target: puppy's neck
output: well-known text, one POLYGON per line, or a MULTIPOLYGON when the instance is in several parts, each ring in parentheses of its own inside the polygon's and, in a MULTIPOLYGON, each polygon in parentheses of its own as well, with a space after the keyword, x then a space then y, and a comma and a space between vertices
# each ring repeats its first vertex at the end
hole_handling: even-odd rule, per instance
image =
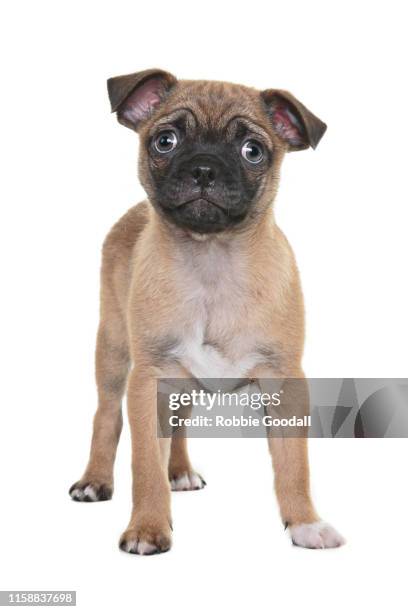
POLYGON ((171 223, 159 215, 156 211, 152 210, 154 232, 161 243, 165 242, 173 249, 173 253, 180 250, 191 254, 191 251, 198 253, 204 252, 211 248, 215 248, 219 247, 229 250, 234 250, 238 249, 242 251, 251 250, 261 241, 264 236, 273 234, 275 226, 275 221, 272 207, 252 223, 242 227, 238 226, 221 232, 213 233, 199 233, 179 227, 171 223))
POLYGON ((236 288, 245 291, 255 270, 259 268, 260 262, 264 261, 266 255, 271 249, 276 228, 272 211, 267 214, 261 222, 239 229, 212 234, 198 235, 169 224, 152 209, 153 218, 151 228, 150 243, 156 254, 163 262, 163 266, 170 266, 175 274, 186 283, 186 279, 190 279, 187 284, 190 288, 196 283, 203 289, 207 288, 213 292, 222 293, 231 285, 236 288))

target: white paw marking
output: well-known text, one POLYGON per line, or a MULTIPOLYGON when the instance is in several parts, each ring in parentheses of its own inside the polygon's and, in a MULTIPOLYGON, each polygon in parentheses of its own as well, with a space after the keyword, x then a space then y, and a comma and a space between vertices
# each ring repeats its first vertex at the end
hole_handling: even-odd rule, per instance
POLYGON ((126 543, 126 552, 142 555, 148 555, 153 553, 157 551, 157 547, 155 545, 143 540, 141 541, 131 540, 126 543))
POLYGON ((86 489, 76 488, 70 493, 72 499, 80 501, 84 500, 87 497, 91 499, 91 501, 98 501, 98 497, 96 492, 93 486, 89 485, 88 486, 84 488, 86 489))
POLYGON ((139 555, 151 554, 157 550, 156 546, 146 541, 139 541, 137 547, 137 551, 139 555))
POLYGON ((321 520, 316 522, 307 524, 301 524, 290 527, 290 531, 293 543, 301 547, 316 549, 332 548, 341 546, 345 543, 345 539, 330 525, 321 520))
POLYGON ((88 485, 84 490, 84 496, 87 496, 91 498, 93 502, 94 501, 97 501, 98 499, 97 495, 94 489, 91 485, 88 485))
POLYGON ((71 491, 71 495, 72 499, 77 500, 82 500, 84 496, 84 492, 82 489, 76 488, 75 489, 71 491))
POLYGON ((174 491, 184 491, 202 489, 205 484, 200 476, 194 472, 190 473, 186 473, 175 479, 171 480, 171 489, 174 491))

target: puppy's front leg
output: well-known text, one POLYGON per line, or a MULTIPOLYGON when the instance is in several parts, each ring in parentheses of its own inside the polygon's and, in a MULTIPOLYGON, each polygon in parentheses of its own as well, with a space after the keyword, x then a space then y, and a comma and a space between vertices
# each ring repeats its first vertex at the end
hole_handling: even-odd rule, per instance
POLYGON ((129 526, 121 538, 119 547, 128 552, 138 554, 152 554, 168 551, 171 545, 170 487, 167 472, 170 439, 163 439, 159 441, 157 433, 157 393, 156 380, 152 371, 147 368, 143 370, 136 368, 130 375, 128 390, 128 412, 132 442, 133 504, 133 508, 129 526))
MULTIPOLYGON (((315 511, 311 498, 309 484, 308 444, 307 431, 297 431, 298 437, 286 437, 290 434, 287 428, 282 433, 282 437, 275 433, 268 436, 268 444, 272 459, 275 475, 275 488, 281 515, 284 525, 289 527, 293 543, 299 546, 309 548, 327 548, 338 547, 344 543, 343 537, 330 525, 321 520, 315 511)), ((282 413, 285 418, 293 415, 302 416, 309 414, 309 399, 308 388, 302 372, 292 376, 296 381, 291 384, 291 378, 285 386, 282 413)), ((259 381, 261 391, 269 393, 275 391, 267 381, 268 373, 264 371, 259 381)), ((276 373, 269 372, 269 378, 276 378, 276 373)))

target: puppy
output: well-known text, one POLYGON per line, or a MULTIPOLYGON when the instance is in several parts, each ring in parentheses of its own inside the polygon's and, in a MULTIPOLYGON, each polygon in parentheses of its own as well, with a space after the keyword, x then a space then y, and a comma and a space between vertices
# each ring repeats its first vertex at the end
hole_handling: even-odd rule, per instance
MULTIPOLYGON (((89 463, 82 478, 71 487, 70 495, 76 501, 98 501, 110 499, 113 489, 113 463, 122 426, 121 401, 126 388, 129 420, 132 440, 133 508, 128 528, 121 537, 120 547, 129 553, 150 554, 168 551, 171 545, 170 490, 200 489, 206 483, 191 467, 185 438, 157 438, 156 379, 165 378, 303 378, 301 363, 304 339, 304 319, 301 289, 292 249, 274 220, 273 203, 277 190, 281 163, 286 152, 316 147, 327 127, 289 92, 272 89, 261 91, 229 83, 205 81, 180 81, 165 71, 154 69, 107 80, 110 102, 119 122, 140 134, 139 177, 149 199, 130 209, 115 225, 104 242, 101 275, 101 310, 96 352, 96 374, 99 402, 95 418, 89 463)), ((306 438, 302 438, 268 438, 275 471, 275 486, 283 523, 289 527, 294 544, 311 548, 339 547, 344 539, 317 515, 310 497, 306 438)))

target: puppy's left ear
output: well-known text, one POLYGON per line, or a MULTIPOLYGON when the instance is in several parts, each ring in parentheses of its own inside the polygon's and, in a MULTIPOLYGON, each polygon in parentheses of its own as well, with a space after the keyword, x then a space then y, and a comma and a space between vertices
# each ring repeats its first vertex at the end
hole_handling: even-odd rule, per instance
POLYGON ((261 96, 266 107, 266 111, 271 121, 273 128, 277 135, 285 141, 289 147, 290 151, 306 149, 310 146, 315 149, 327 128, 327 125, 317 117, 290 93, 282 90, 269 89, 262 92, 261 96))
POLYGON ((159 69, 151 69, 140 72, 111 78, 107 80, 108 92, 112 112, 117 112, 117 117, 119 122, 133 130, 137 131, 139 127, 151 114, 155 109, 164 99, 172 87, 176 84, 177 80, 172 74, 159 69))

